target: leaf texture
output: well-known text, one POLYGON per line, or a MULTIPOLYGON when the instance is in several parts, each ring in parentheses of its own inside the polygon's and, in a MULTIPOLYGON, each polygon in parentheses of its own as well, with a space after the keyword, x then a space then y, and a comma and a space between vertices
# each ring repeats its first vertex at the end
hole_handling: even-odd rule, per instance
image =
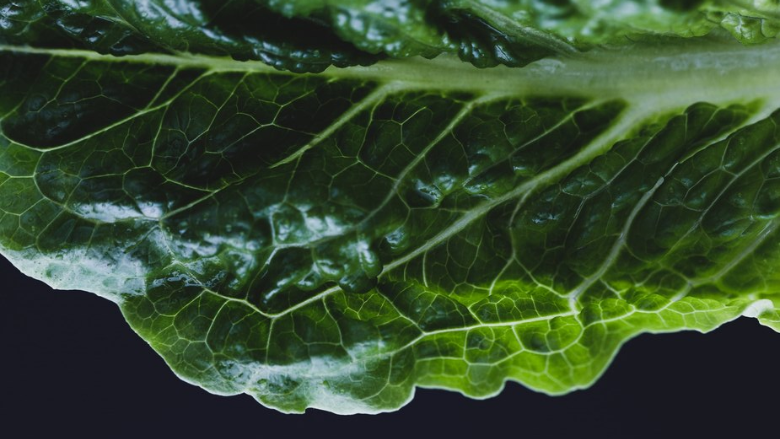
MULTIPOLYGON (((780 90, 775 79, 780 49, 774 42, 751 48, 726 42, 595 51, 587 57, 548 59, 520 69, 481 70, 451 58, 380 61, 371 67, 331 68, 320 74, 285 73, 261 63, 211 56, 207 53, 250 58, 239 43, 218 46, 197 26, 172 33, 166 51, 153 34, 156 21, 142 29, 131 13, 108 1, 56 3, 56 8, 18 1, 6 6, 0 67, 0 250, 23 271, 58 287, 90 291, 117 302, 130 324, 182 378, 218 394, 250 393, 263 404, 290 413, 314 407, 341 413, 389 411, 404 405, 418 386, 450 388, 478 398, 497 393, 508 379, 553 395, 589 386, 604 370, 622 343, 641 332, 708 331, 743 314, 778 330, 780 174, 780 90), (52 17, 59 15, 93 27, 98 16, 109 22, 101 40, 52 17), (75 29, 68 45, 46 45, 48 34, 75 29), (182 54, 179 41, 191 43, 202 54, 182 54), (121 52, 117 41, 127 42, 126 57, 97 54, 121 52)), ((317 15, 316 25, 328 28, 331 7, 317 2, 256 3, 288 21, 317 15)), ((437 55, 419 49, 430 35, 419 33, 396 53, 376 42, 356 43, 343 28, 336 35, 350 50, 399 55, 437 55)), ((156 2, 121 3, 127 8, 158 7, 156 2)), ((321 53, 322 67, 334 62, 334 52, 321 53)))
POLYGON ((328 66, 368 65, 384 58, 433 57, 442 54, 451 54, 480 67, 502 65, 519 66, 550 56, 569 56, 605 45, 621 47, 641 42, 672 48, 683 39, 694 38, 735 39, 747 45, 759 44, 774 39, 780 29, 780 5, 768 0, 738 1, 607 0, 596 3, 580 0, 489 0, 485 1, 465 0, 356 0, 336 2, 317 0, 230 0, 135 1, 109 0, 15 0, 0 8, 0 43, 48 47, 86 49, 117 55, 126 55, 152 52, 227 55, 240 60, 260 60, 281 69, 299 72, 320 72, 328 66))

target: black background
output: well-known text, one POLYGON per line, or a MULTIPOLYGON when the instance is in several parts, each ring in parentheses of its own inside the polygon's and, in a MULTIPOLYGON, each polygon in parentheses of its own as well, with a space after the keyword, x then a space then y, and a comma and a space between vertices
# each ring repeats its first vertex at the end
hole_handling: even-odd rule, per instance
POLYGON ((31 437, 39 434, 74 433, 84 437, 160 437, 165 433, 177 437, 238 436, 265 437, 282 434, 294 437, 305 435, 388 437, 429 435, 439 437, 623 437, 747 437, 762 434, 780 438, 778 395, 780 391, 780 335, 751 319, 742 318, 706 335, 692 332, 641 336, 627 343, 603 377, 592 388, 560 397, 544 396, 510 382, 499 396, 483 401, 473 400, 450 391, 419 389, 414 400, 398 412, 380 415, 337 416, 312 409, 304 415, 284 415, 264 407, 248 396, 218 397, 177 379, 156 353, 130 329, 113 303, 88 293, 51 290, 43 284, 23 276, 3 258, 0 269, 0 437, 31 437))

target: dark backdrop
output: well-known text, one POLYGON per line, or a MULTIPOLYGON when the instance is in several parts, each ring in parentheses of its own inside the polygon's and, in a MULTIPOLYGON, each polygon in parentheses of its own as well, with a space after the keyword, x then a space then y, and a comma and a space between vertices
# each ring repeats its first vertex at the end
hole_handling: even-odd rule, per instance
POLYGON ((81 437, 161 437, 164 433, 180 437, 298 437, 304 435, 362 437, 434 436, 438 437, 566 437, 589 438, 618 437, 751 437, 760 433, 780 438, 777 422, 780 385, 780 335, 750 319, 742 318, 706 335, 691 332, 663 335, 644 335, 627 343, 605 375, 592 388, 561 397, 547 397, 510 382, 499 396, 483 401, 471 400, 455 392, 419 389, 414 400, 399 412, 374 416, 338 416, 311 409, 306 415, 285 415, 263 407, 247 396, 217 397, 179 380, 149 346, 132 332, 113 303, 85 292, 56 291, 22 275, 3 259, 0 270, 0 437, 33 437, 39 434, 74 433, 81 437))

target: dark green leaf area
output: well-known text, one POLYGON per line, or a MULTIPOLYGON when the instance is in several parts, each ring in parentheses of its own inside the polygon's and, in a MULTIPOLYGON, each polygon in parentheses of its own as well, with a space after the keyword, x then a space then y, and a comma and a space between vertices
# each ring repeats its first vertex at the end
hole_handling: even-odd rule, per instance
POLYGON ((777 218, 780 208, 777 196, 780 155, 777 150, 779 132, 777 127, 780 115, 776 112, 773 116, 744 129, 727 139, 716 143, 692 156, 675 168, 659 188, 652 204, 645 206, 628 238, 631 250, 641 260, 659 262, 688 279, 694 286, 717 280, 721 287, 736 293, 745 289, 771 290, 777 287, 777 275, 768 262, 776 258, 777 218))
POLYGON ((0 108, 11 109, 20 104, 25 98, 28 90, 31 84, 31 76, 43 70, 45 65, 48 60, 48 56, 20 56, 8 53, 0 53, 0 108))
POLYGON ((382 58, 382 54, 367 54, 356 49, 353 45, 338 38, 330 29, 315 21, 284 17, 261 6, 253 0, 229 1, 184 1, 175 4, 156 0, 142 1, 91 0, 78 2, 20 0, 0 9, 0 43, 33 45, 40 47, 87 49, 118 56, 154 52, 168 53, 185 52, 259 60, 280 69, 295 71, 321 71, 330 65, 343 66, 372 63, 382 58))
MULTIPOLYGON (((745 110, 739 107, 720 109, 707 104, 697 104, 688 108, 683 114, 672 117, 664 126, 649 127, 635 137, 617 143, 610 152, 597 158, 588 165, 577 170, 557 184, 538 194, 515 216, 512 228, 515 232, 516 247, 521 246, 526 250, 519 255, 519 262, 534 274, 535 280, 558 290, 568 290, 585 287, 605 274, 605 270, 614 263, 625 259, 624 254, 619 253, 625 239, 640 236, 651 239, 669 232, 664 227, 680 225, 680 216, 670 215, 668 223, 643 230, 638 224, 654 224, 656 219, 647 212, 663 208, 659 198, 668 192, 673 178, 688 166, 701 166, 700 154, 715 154, 716 147, 708 143, 743 122, 747 116, 745 110), (703 145, 709 146, 697 154, 703 145)), ((631 254, 641 257, 631 245, 631 254)))
POLYGON ((0 43, 34 45, 38 47, 69 48, 83 48, 119 56, 159 50, 155 45, 129 23, 119 17, 108 2, 99 1, 64 2, 56 0, 16 0, 0 8, 0 43))
MULTIPOLYGON (((309 137, 309 144, 301 144, 296 137, 264 136, 262 131, 223 153, 224 168, 211 167, 198 181, 223 175, 222 181, 234 177, 237 166, 246 166, 250 174, 192 205, 163 218, 163 229, 171 238, 169 247, 178 261, 196 263, 203 282, 212 284, 220 274, 221 293, 246 299, 267 313, 279 312, 335 284, 347 292, 361 293, 370 290, 386 264, 407 255, 486 199, 503 196, 532 174, 549 168, 554 162, 576 153, 607 122, 597 116, 613 117, 617 108, 612 103, 579 110, 581 103, 470 97, 457 95, 447 96, 415 91, 399 93, 379 90, 358 101, 366 109, 334 121, 331 126, 340 125, 329 138, 309 137), (241 147, 254 151, 235 165, 225 157, 241 147), (280 161, 266 161, 264 144, 271 141, 267 154, 280 161), (544 150, 539 145, 546 140, 550 142, 544 150)), ((177 164, 175 170, 191 171, 201 169, 201 160, 177 164)), ((497 232, 495 249, 506 253, 506 243, 501 243, 502 232, 497 232)), ((157 147, 156 154, 175 158, 167 149, 157 147)), ((460 262, 465 267, 471 257, 466 252, 460 262)), ((170 179, 176 172, 165 170, 170 179)), ((230 133, 237 133, 232 123, 230 133)))
POLYGON ((310 71, 321 71, 330 65, 343 66, 372 63, 382 57, 361 52, 351 44, 336 37, 332 30, 315 21, 284 17, 262 6, 254 0, 241 0, 226 2, 217 0, 187 1, 175 4, 157 0, 141 2, 128 2, 109 0, 116 15, 131 24, 159 47, 176 51, 186 51, 217 55, 228 55, 240 60, 253 59, 262 61, 277 68, 299 72, 310 71))
POLYGON ((776 38, 778 31, 778 5, 774 2, 739 2, 683 0, 608 0, 596 3, 573 0, 497 0, 480 2, 471 0, 409 1, 388 2, 379 0, 364 0, 345 2, 331 2, 319 0, 262 0, 262 4, 289 17, 309 18, 328 24, 339 37, 370 53, 384 52, 391 57, 407 57, 413 55, 430 57, 440 53, 458 54, 462 59, 481 67, 502 64, 512 66, 522 66, 539 59, 552 57, 563 58, 607 44, 614 46, 634 45, 638 40, 655 47, 673 46, 685 38, 730 35, 743 44, 757 44, 776 38))
POLYGON ((674 47, 684 39, 699 39, 712 35, 733 38, 744 44, 759 44, 774 39, 779 32, 778 6, 771 2, 714 2, 659 0, 609 0, 601 2, 520 0, 480 2, 469 0, 409 0, 389 2, 381 0, 324 1, 320 0, 180 0, 175 2, 160 0, 125 1, 121 0, 16 0, 0 6, 0 44, 52 48, 81 49, 119 56, 147 53, 179 54, 190 53, 246 60, 258 60, 279 69, 297 72, 320 72, 331 66, 370 65, 384 58, 434 57, 444 54, 455 55, 479 67, 502 65, 519 67, 544 58, 566 59, 605 46, 624 47, 638 44, 658 48, 674 47))
MULTIPOLYGON (((353 44, 367 53, 383 53, 395 58, 404 58, 416 55, 431 58, 443 53, 452 53, 480 68, 502 64, 520 67, 544 57, 574 50, 570 46, 544 30, 530 35, 524 32, 520 23, 511 21, 498 12, 472 2, 428 1, 407 1, 392 3, 373 0, 362 0, 348 3, 332 3, 317 1, 264 1, 270 8, 288 16, 308 17, 328 24, 340 38, 353 44)), ((528 5, 514 5, 520 9, 528 9, 528 5)))
POLYGON ((660 5, 668 9, 679 11, 689 11, 694 9, 704 2, 701 0, 659 0, 660 5))
MULTIPOLYGON (((86 137, 92 137, 98 131, 146 109, 172 72, 171 68, 133 64, 111 64, 95 63, 77 59, 53 62, 32 81, 20 84, 23 88, 25 97, 13 115, 2 120, 2 131, 11 139, 21 144, 39 148, 59 147, 86 137)), ((24 61, 33 64, 36 60, 24 61)))
MULTIPOLYGON (((0 110, 0 241, 5 252, 26 270, 63 287, 91 290, 117 300, 129 322, 182 377, 221 394, 248 393, 279 410, 299 412, 313 406, 341 412, 390 410, 406 403, 415 385, 446 387, 479 397, 494 394, 510 379, 549 393, 561 393, 593 383, 625 340, 642 332, 709 330, 739 315, 762 298, 777 301, 778 220, 777 181, 780 170, 778 115, 756 114, 758 106, 696 104, 666 112, 638 111, 634 101, 442 90, 394 81, 367 81, 333 76, 152 67, 120 61, 103 62, 14 56, 2 67, 0 110), (62 117, 76 107, 85 119, 62 117)), ((776 314, 764 320, 777 326, 776 314)))
POLYGON ((556 55, 556 49, 552 44, 548 46, 536 43, 520 36, 504 33, 480 17, 476 16, 471 11, 454 9, 445 14, 444 28, 449 36, 458 43, 457 53, 460 58, 473 64, 478 67, 491 67, 501 64, 511 66, 524 66, 533 61, 556 55))

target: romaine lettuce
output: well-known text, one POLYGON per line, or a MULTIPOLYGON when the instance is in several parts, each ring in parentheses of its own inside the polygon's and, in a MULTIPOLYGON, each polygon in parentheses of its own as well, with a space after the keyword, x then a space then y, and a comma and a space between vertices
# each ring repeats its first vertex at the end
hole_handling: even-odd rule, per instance
POLYGON ((219 394, 250 393, 263 404, 290 413, 314 407, 340 413, 396 410, 408 401, 415 386, 442 387, 478 397, 496 394, 508 379, 553 395, 592 385, 625 341, 643 332, 708 331, 745 314, 779 331, 780 193, 780 45, 774 39, 780 24, 780 5, 764 1, 585 1, 208 1, 20 1, 0 6, 0 251, 24 272, 55 287, 90 291, 116 302, 130 324, 182 378, 219 394))

